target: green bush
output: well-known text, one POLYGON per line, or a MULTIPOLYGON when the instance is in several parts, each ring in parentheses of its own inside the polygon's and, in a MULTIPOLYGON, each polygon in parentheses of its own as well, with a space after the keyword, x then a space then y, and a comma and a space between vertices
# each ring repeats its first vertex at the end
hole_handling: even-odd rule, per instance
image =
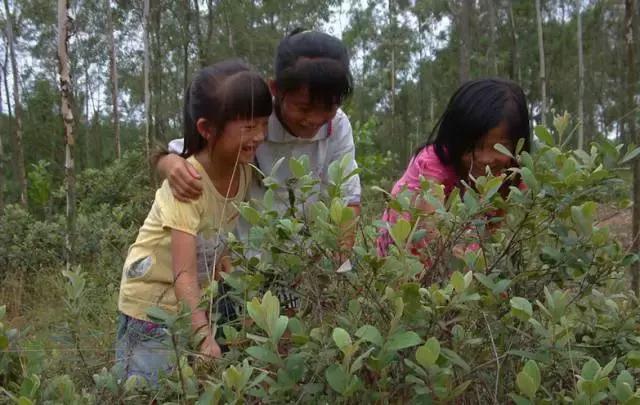
MULTIPOLYGON (((337 235, 354 220, 353 211, 342 203, 339 186, 351 175, 339 161, 329 168, 329 188, 318 201, 281 215, 272 209, 280 185, 267 175, 265 199, 240 206, 241 215, 253 225, 247 247, 230 237, 237 271, 224 279, 232 289, 230 295, 238 307, 238 319, 222 326, 222 341, 230 350, 215 364, 191 366, 186 358, 191 352, 186 342, 175 348, 181 368, 153 390, 138 379, 120 380, 118 370, 103 369, 94 375, 95 386, 85 387, 64 375, 48 381, 45 389, 30 383, 32 374, 0 368, 7 397, 46 401, 110 402, 151 400, 208 403, 359 403, 382 402, 415 403, 579 403, 616 402, 630 404, 640 403, 640 311, 637 297, 630 291, 626 272, 636 260, 595 218, 600 203, 627 205, 628 186, 618 178, 618 168, 637 154, 605 143, 593 144, 588 151, 571 151, 555 146, 547 129, 535 128, 540 142, 535 152, 517 154, 519 166, 508 175, 522 178, 527 188, 503 188, 504 177, 483 176, 471 187, 441 200, 442 188, 425 180, 419 195, 437 209, 427 216, 414 208, 413 196, 403 192, 387 204, 408 217, 387 228, 395 242, 387 257, 378 257, 375 242, 380 222, 362 218, 355 248, 342 252, 337 235), (292 285, 301 303, 296 311, 283 308, 277 296, 292 285), (426 235, 424 224, 435 230, 424 248, 414 244, 426 235), (414 248, 422 255, 423 262, 409 252, 414 248)), ((294 176, 288 183, 292 201, 309 201, 316 189, 306 157, 287 162, 294 176)), ((153 315, 164 322, 175 337, 189 333, 188 312, 172 316, 154 309, 153 315)), ((83 284, 69 281, 68 295, 79 296, 83 284)), ((112 214, 105 206, 98 211, 104 225, 112 214)), ((10 356, 26 356, 3 351, 1 365, 10 356)), ((101 206, 98 194, 90 206, 101 206)))

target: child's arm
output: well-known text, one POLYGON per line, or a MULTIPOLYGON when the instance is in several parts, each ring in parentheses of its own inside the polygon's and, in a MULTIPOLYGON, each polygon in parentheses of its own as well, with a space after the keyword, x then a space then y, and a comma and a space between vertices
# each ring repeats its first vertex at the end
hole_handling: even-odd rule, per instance
POLYGON ((192 235, 178 230, 172 229, 171 234, 171 242, 172 266, 174 277, 174 281, 175 293, 178 300, 186 303, 189 307, 191 311, 191 323, 193 332, 199 336, 203 336, 204 339, 200 347, 200 351, 203 355, 211 357, 220 357, 221 353, 220 348, 216 342, 209 329, 209 324, 206 312, 202 309, 198 308, 201 296, 201 291, 198 282, 196 255, 196 238, 192 235))
POLYGON ((202 191, 201 177, 197 170, 181 156, 177 155, 170 144, 169 153, 158 153, 153 162, 157 171, 161 177, 167 179, 173 194, 179 201, 188 202, 196 199, 201 195, 202 191))

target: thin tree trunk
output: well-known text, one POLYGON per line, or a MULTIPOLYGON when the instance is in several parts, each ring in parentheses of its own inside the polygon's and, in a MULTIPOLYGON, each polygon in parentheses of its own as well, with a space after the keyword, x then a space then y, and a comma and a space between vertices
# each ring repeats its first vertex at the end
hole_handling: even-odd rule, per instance
POLYGON ((581 0, 576 0, 577 26, 578 61, 578 78, 579 82, 578 107, 578 118, 579 122, 578 133, 578 149, 584 149, 584 128, 585 124, 584 113, 584 70, 583 53, 582 30, 581 4, 581 0))
POLYGON ((112 19, 111 0, 105 0, 106 14, 106 20, 108 33, 109 47, 110 47, 109 54, 111 85, 112 111, 112 116, 114 131, 116 156, 117 160, 121 158, 121 151, 120 130, 118 104, 118 94, 119 96, 118 84, 117 61, 116 57, 113 22, 112 19))
POLYGON ((521 73, 519 59, 518 41, 518 37, 513 9, 513 5, 511 0, 506 0, 508 7, 508 11, 511 30, 511 40, 512 44, 511 49, 511 79, 521 83, 521 73))
POLYGON ((9 9, 8 0, 4 0, 4 4, 6 20, 6 25, 7 39, 12 69, 13 79, 14 114, 15 118, 15 128, 13 140, 13 152, 15 165, 15 169, 20 190, 20 195, 19 200, 22 206, 27 207, 27 186, 22 137, 22 109, 20 99, 19 87, 20 75, 18 69, 14 47, 15 41, 13 33, 13 17, 9 9))
POLYGON ((471 41, 470 36, 470 29, 469 25, 470 21, 470 16, 473 5, 471 0, 463 0, 459 18, 458 19, 461 38, 459 52, 459 81, 461 84, 469 80, 470 76, 470 45, 471 41))
MULTIPOLYGON (((391 121, 391 131, 390 135, 392 139, 395 139, 395 100, 396 96, 395 83, 395 77, 396 73, 395 68, 395 47, 396 19, 395 0, 388 0, 388 9, 391 26, 391 55, 390 78, 390 99, 391 121)), ((406 140, 406 137, 402 138, 406 140)))
POLYGON ((150 145, 155 141, 161 138, 165 133, 165 118, 163 112, 164 97, 163 90, 163 77, 162 48, 162 38, 160 34, 162 9, 160 3, 156 2, 153 9, 149 15, 151 19, 149 27, 150 42, 151 60, 154 64, 150 65, 152 82, 151 103, 153 104, 152 123, 150 145), (153 36, 150 35, 153 30, 153 36))
POLYGON ((209 54, 210 56, 209 50, 212 45, 213 32, 214 26, 214 8, 215 8, 213 0, 209 0, 207 3, 208 12, 207 17, 208 22, 207 27, 206 43, 204 45, 204 59, 201 59, 201 66, 204 67, 209 61, 209 54))
MULTIPOLYGON (((186 89, 189 83, 189 53, 190 37, 191 15, 190 0, 185 0, 185 25, 183 29, 183 89, 186 89)), ((199 23, 196 23, 197 27, 197 41, 199 42, 200 35, 199 30, 199 23)), ((199 16, 197 16, 196 20, 199 20, 199 16)), ((196 4, 198 1, 196 0, 196 4)))
POLYGON ((541 121, 542 125, 546 125, 546 109, 547 111, 546 90, 545 58, 544 51, 543 30, 542 27, 541 0, 536 0, 535 4, 536 6, 537 27, 538 35, 539 58, 540 68, 540 73, 541 97, 541 121))
POLYGON ((58 0, 58 53, 61 99, 61 112, 64 125, 65 159, 66 210, 67 228, 65 240, 65 253, 66 269, 69 271, 74 262, 73 251, 74 253, 75 228, 75 186, 74 153, 75 142, 74 137, 74 119, 72 107, 72 98, 70 68, 68 52, 68 42, 73 21, 68 14, 69 0, 58 0))
POLYGON ((497 20, 496 9, 494 2, 496 0, 487 0, 486 3, 487 3, 489 19, 490 39, 488 50, 488 62, 491 66, 490 72, 494 76, 498 76, 498 61, 496 49, 497 20))
MULTIPOLYGON (((9 93, 8 76, 8 52, 5 52, 5 57, 4 62, 2 66, 2 70, 4 86, 6 97, 6 103, 8 115, 11 120, 12 115, 13 116, 9 93)), ((8 48, 8 40, 7 42, 7 50, 8 48)))
MULTIPOLYGON (((0 214, 4 209, 4 194, 5 184, 4 186, 6 174, 4 169, 4 165, 5 159, 3 145, 2 137, 3 133, 0 131, 0 214)), ((2 91, 0 86, 0 116, 3 115, 2 91)), ((4 66, 2 66, 2 71, 1 73, 4 79, 4 66)), ((9 96, 7 93, 7 99, 9 96)))
MULTIPOLYGON (((628 108, 632 109, 635 108, 634 98, 637 82, 635 70, 634 47, 634 0, 625 0, 625 36, 627 72, 626 95, 628 108)), ((633 165, 633 193, 634 199, 632 224, 633 244, 632 250, 636 252, 640 250, 640 160, 635 159, 633 165)), ((630 140, 635 140, 637 144, 640 139, 636 132, 636 114, 628 112, 628 133, 627 138, 630 140)), ((635 293, 640 295, 640 263, 636 262, 632 268, 632 288, 635 293)))
POLYGON ((150 100, 149 77, 149 69, 150 65, 149 56, 149 0, 144 0, 143 24, 144 26, 144 92, 145 114, 145 150, 147 161, 149 161, 150 155, 150 100))

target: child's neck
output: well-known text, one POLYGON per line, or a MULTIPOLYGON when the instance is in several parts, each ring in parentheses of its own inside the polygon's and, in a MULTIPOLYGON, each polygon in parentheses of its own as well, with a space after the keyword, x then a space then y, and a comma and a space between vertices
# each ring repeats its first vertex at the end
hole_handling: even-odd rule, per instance
POLYGON ((204 169, 207 175, 219 193, 224 196, 228 197, 232 197, 236 195, 238 190, 239 184, 240 171, 232 162, 232 164, 218 157, 207 149, 203 149, 203 150, 195 154, 195 157, 204 169))

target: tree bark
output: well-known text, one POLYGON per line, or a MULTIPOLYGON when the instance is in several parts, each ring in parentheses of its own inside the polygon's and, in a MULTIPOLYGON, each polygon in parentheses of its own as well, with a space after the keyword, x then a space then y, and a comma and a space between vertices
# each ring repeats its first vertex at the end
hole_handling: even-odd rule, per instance
POLYGON ((579 122, 578 131, 578 149, 584 149, 584 127, 585 123, 584 114, 584 69, 583 52, 582 29, 581 4, 581 0, 576 0, 577 26, 578 63, 578 79, 579 83, 578 90, 578 118, 579 122))
POLYGON ((521 73, 519 61, 518 37, 513 9, 513 5, 511 0, 506 0, 507 4, 511 31, 511 44, 512 42, 511 51, 511 79, 521 83, 521 73))
POLYGON ((469 25, 470 21, 470 15, 472 10, 473 4, 472 5, 473 0, 463 0, 459 18, 458 21, 461 38, 459 52, 459 82, 461 84, 469 80, 470 76, 470 29, 469 25))
MULTIPOLYGON (((637 82, 635 70, 634 45, 634 0, 625 0, 625 19, 624 26, 626 51, 627 75, 626 91, 627 105, 629 109, 636 109, 634 98, 637 82)), ((633 165, 633 200, 634 198, 632 225, 633 243, 632 251, 637 252, 640 248, 640 160, 635 159, 633 165)), ((633 140, 637 145, 640 138, 636 132, 636 113, 632 113, 628 110, 627 115, 628 126, 627 127, 628 134, 626 139, 633 140)), ((636 262, 632 268, 632 288, 635 293, 640 295, 640 263, 636 262)))
POLYGON ((486 0, 487 5, 489 18, 490 39, 487 58, 490 65, 490 71, 493 76, 498 76, 498 60, 496 48, 497 32, 497 20, 495 0, 486 0))
POLYGON ((150 154, 150 100, 149 77, 149 69, 150 65, 149 56, 149 0, 144 0, 143 22, 144 28, 144 93, 145 115, 145 152, 147 160, 149 162, 150 154))
POLYGON ((546 126, 546 111, 547 113, 546 86, 545 61, 544 47, 542 23, 541 4, 541 0, 536 0, 535 4, 536 6, 537 27, 538 35, 539 60, 540 66, 540 74, 539 74, 541 89, 541 109, 540 113, 541 117, 541 122, 543 126, 546 126))
POLYGON ((120 128, 119 120, 118 99, 119 94, 118 85, 117 60, 116 56, 113 23, 112 19, 111 0, 105 0, 106 14, 106 21, 108 33, 109 47, 109 58, 111 86, 112 110, 112 117, 114 132, 116 156, 117 160, 121 158, 121 151, 120 128))
MULTIPOLYGON (((395 67, 395 45, 396 37, 395 39, 396 29, 396 9, 395 0, 388 0, 388 8, 391 30, 391 51, 390 74, 390 100, 391 122, 391 131, 390 136, 395 140, 395 97, 396 99, 395 78, 396 74, 395 67)), ((403 137, 403 141, 406 142, 406 137, 403 137)), ((403 154, 405 149, 403 148, 403 154)))
MULTIPOLYGON (((12 109, 10 101, 9 89, 8 80, 8 52, 5 52, 5 57, 4 62, 2 66, 2 70, 4 86, 6 97, 6 102, 7 110, 9 118, 13 117, 12 109)), ((7 50, 8 48, 8 39, 7 41, 7 50)))
POLYGON ((13 139, 13 150, 16 174, 20 190, 19 200, 21 205, 27 207, 27 185, 23 146, 22 123, 22 105, 21 107, 19 88, 20 76, 17 64, 15 52, 15 39, 13 33, 13 17, 9 9, 8 0, 4 0, 4 4, 6 19, 6 25, 7 39, 12 69, 13 81, 14 114, 15 122, 15 127, 13 139))
POLYGON ((74 129, 74 119, 72 107, 72 88, 68 50, 68 43, 73 21, 68 14, 69 0, 58 0, 58 54, 61 100, 61 111, 64 127, 65 159, 66 212, 67 228, 65 240, 65 255, 66 269, 69 271, 74 262, 75 218, 75 202, 76 198, 75 191, 74 148, 75 148, 74 129))

